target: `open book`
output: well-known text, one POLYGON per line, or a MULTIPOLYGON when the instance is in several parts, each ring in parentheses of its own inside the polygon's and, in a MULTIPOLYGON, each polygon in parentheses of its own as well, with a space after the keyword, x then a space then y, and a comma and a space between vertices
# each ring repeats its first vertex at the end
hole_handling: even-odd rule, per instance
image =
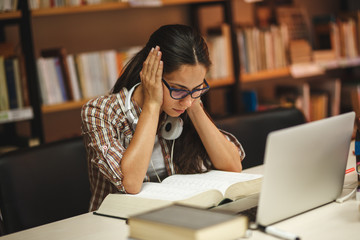
POLYGON ((223 202, 233 201, 250 195, 259 193, 261 188, 262 176, 257 174, 239 173, 213 170, 209 172, 196 174, 175 174, 164 179, 161 183, 147 182, 143 183, 142 190, 137 194, 109 194, 104 200, 95 214, 124 218, 147 211, 177 203, 190 206, 204 208, 209 208, 217 206, 223 202))

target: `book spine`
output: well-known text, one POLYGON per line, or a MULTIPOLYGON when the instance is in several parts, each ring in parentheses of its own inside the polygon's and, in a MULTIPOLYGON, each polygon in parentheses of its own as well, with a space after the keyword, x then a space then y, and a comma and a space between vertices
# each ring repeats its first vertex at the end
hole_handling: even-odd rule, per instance
POLYGON ((9 103, 9 107, 10 109, 14 109, 18 108, 18 101, 16 87, 14 71, 13 63, 13 59, 11 58, 6 58, 4 61, 5 72, 7 84, 8 94, 9 103))
POLYGON ((4 57, 2 56, 0 56, 0 111, 5 110, 9 110, 9 101, 7 87, 7 83, 5 73, 4 61, 4 57))
MULTIPOLYGON (((19 60, 18 58, 14 58, 13 61, 14 73, 16 89, 17 100, 18 104, 18 108, 22 108, 24 107, 24 103, 22 89, 20 68, 19 60)), ((26 90, 27 89, 23 89, 25 92, 26 90)))
POLYGON ((54 61, 55 67, 55 71, 57 76, 57 80, 58 80, 61 92, 62 99, 62 103, 64 101, 67 101, 69 99, 67 94, 67 90, 65 85, 64 76, 61 67, 60 60, 59 58, 55 58, 54 61))
POLYGON ((69 72, 69 78, 71 87, 70 88, 72 92, 72 94, 73 100, 77 101, 81 99, 82 98, 79 83, 78 75, 77 70, 75 65, 74 56, 72 55, 67 55, 66 60, 69 72))

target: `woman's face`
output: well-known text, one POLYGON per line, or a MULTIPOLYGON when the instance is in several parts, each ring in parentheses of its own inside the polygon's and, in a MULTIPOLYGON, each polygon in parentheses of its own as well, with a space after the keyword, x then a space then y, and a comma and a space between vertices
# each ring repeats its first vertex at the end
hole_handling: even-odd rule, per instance
MULTIPOLYGON (((200 64, 195 65, 182 65, 179 70, 173 72, 168 74, 163 74, 163 79, 173 88, 189 90, 190 91, 197 88, 203 84, 206 73, 206 68, 200 64)), ((190 107, 194 101, 199 99, 194 99, 189 95, 182 99, 176 100, 171 97, 169 89, 168 89, 163 82, 163 94, 164 92, 162 110, 168 115, 173 117, 177 117, 186 111, 186 109, 190 107)))

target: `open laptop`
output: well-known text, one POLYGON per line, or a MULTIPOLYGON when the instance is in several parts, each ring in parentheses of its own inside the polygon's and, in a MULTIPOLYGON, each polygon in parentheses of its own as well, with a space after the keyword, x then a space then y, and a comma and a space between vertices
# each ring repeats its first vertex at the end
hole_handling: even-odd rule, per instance
POLYGON ((234 202, 232 208, 237 207, 240 213, 245 209, 257 205, 256 220, 256 225, 266 226, 328 203, 335 200, 341 193, 342 191, 350 144, 354 125, 355 115, 354 111, 336 116, 272 132, 267 137, 264 161, 264 176, 260 196, 251 196, 245 199, 234 202))

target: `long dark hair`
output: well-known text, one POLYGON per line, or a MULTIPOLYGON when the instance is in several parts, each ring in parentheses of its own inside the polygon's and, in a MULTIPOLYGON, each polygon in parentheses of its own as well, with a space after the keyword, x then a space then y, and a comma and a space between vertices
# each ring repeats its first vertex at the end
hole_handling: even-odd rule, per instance
MULTIPOLYGON (((119 78, 112 89, 112 93, 117 93, 124 87, 129 89, 137 83, 141 81, 139 74, 146 59, 151 49, 156 46, 159 46, 162 53, 162 60, 164 64, 163 74, 169 74, 179 69, 184 65, 193 65, 201 64, 208 70, 211 64, 206 43, 200 34, 192 28, 188 26, 176 24, 177 25, 166 25, 161 27, 151 35, 145 47, 136 54, 127 64, 124 68, 119 78)), ((176 140, 174 150, 174 164, 177 173, 196 173, 202 171, 202 164, 207 168, 211 168, 207 153, 186 111, 182 116, 184 123, 183 131, 180 137, 176 140)), ((168 144, 170 148, 171 143, 169 140, 168 144)))

